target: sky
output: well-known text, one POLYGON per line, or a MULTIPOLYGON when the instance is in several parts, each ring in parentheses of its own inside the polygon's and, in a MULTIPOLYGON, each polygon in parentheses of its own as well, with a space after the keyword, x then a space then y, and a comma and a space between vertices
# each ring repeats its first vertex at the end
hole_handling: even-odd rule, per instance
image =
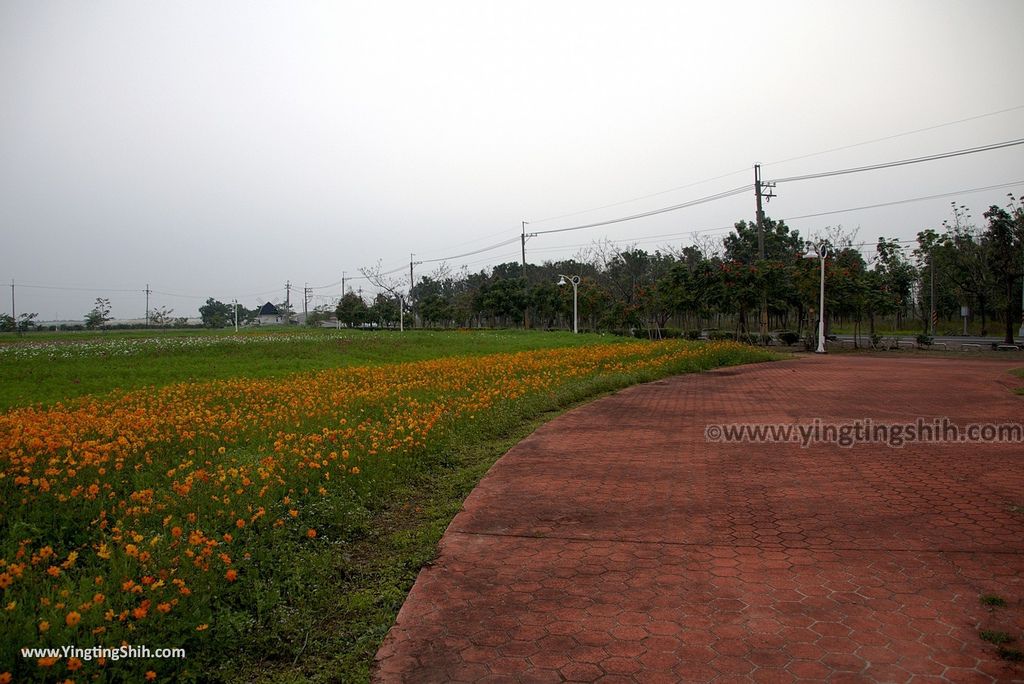
MULTIPOLYGON (((82 319, 97 297, 109 297, 115 318, 143 318, 147 283, 151 306, 193 317, 207 296, 248 305, 282 301, 290 281, 294 306, 308 283, 316 305, 340 294, 340 282, 372 292, 360 269, 378 267, 407 279, 411 253, 417 278, 446 266, 476 271, 520 258, 519 236, 526 220, 528 262, 572 258, 597 240, 652 250, 720 238, 735 221, 754 218, 753 191, 634 221, 561 233, 542 233, 680 204, 752 183, 755 162, 766 180, 906 159, 1024 138, 1024 96, 1022 92, 1024 2, 992 0, 710 2, 562 0, 508 2, 114 1, 0 0, 0 279, 14 286, 16 312, 37 312, 40 320, 82 319), (507 241, 509 245, 466 257, 445 259, 507 241)), ((788 221, 808 238, 837 226, 872 245, 879 236, 909 239, 952 218, 950 202, 966 205, 979 228, 985 208, 1024 192, 1024 145, 926 163, 777 185, 765 212, 777 219, 951 193, 949 197, 788 221), (1010 182, 1013 187, 963 192, 1010 182)))

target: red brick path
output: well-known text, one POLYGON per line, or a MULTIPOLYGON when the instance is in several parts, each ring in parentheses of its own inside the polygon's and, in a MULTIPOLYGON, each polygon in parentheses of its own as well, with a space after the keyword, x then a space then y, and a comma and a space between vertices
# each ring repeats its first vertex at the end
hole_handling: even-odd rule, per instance
POLYGON ((902 422, 946 416, 957 422, 1024 421, 1024 397, 1014 395, 1007 362, 836 355, 728 369, 631 388, 577 409, 546 425, 507 453, 482 481, 444 535, 437 563, 423 570, 378 655, 377 678, 380 682, 485 681, 787 682, 792 681, 977 682, 1024 680, 1024 666, 1010 664, 979 636, 979 630, 1007 631, 1024 650, 1024 451, 1020 445, 908 445, 899 450, 865 443, 854 447, 707 443, 703 431, 711 423, 872 420, 902 422), (1008 606, 989 609, 978 600, 983 593, 1001 596, 1008 606))

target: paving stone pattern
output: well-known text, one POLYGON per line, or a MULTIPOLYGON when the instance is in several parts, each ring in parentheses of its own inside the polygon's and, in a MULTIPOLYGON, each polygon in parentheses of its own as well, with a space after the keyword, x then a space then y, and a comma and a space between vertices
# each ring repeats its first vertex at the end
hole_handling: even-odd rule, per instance
POLYGON ((946 416, 957 422, 1024 422, 1024 398, 1011 392, 1021 382, 1006 371, 1014 364, 996 361, 896 358, 836 355, 725 369, 633 387, 575 410, 538 429, 499 460, 469 498, 443 537, 438 560, 422 571, 377 657, 375 680, 382 682, 751 682, 829 681, 948 682, 1024 681, 1024 666, 1008 661, 978 635, 981 630, 1003 631, 1017 640, 1009 646, 1024 649, 1024 447, 1005 444, 909 444, 900 449, 879 445, 722 444, 705 441, 707 424, 873 420, 903 423, 946 416), (999 595, 1006 607, 983 606, 981 595, 999 595))

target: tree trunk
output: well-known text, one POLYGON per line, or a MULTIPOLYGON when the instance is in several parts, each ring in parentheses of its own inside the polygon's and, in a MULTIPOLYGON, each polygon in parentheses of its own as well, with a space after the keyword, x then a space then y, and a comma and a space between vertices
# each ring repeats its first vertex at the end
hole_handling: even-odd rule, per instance
POLYGON ((1016 302, 1013 296, 1013 289, 1014 281, 1007 278, 1006 287, 1006 299, 1004 344, 1014 344, 1014 332, 1013 328, 1014 318, 1014 311, 1016 307, 1016 302))

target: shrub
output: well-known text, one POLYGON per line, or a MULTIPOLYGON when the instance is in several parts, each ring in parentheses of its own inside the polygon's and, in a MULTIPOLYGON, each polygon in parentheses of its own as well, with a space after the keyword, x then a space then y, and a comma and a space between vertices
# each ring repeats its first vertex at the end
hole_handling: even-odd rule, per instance
POLYGON ((800 337, 798 333, 794 331, 783 331, 778 334, 779 339, 783 344, 791 346, 795 344, 799 341, 800 337))

